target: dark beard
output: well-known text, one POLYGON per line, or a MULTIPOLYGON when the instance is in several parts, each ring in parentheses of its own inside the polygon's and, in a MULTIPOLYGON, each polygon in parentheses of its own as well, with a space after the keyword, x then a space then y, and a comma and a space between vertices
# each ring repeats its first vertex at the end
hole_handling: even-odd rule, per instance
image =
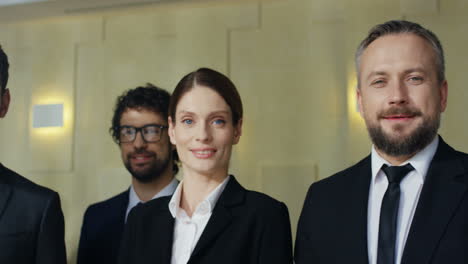
MULTIPOLYGON (((161 177, 163 173, 168 167, 170 163, 170 158, 171 152, 168 152, 168 156, 164 158, 163 156, 161 160, 160 158, 156 156, 156 158, 154 162, 146 169, 142 171, 134 171, 130 164, 130 158, 131 154, 129 154, 127 158, 128 162, 125 162, 125 166, 132 176, 140 182, 145 183, 151 182, 161 177)), ((156 155, 155 153, 152 154, 156 155)))
MULTIPOLYGON (((422 124, 412 133, 405 137, 401 137, 394 139, 384 132, 381 126, 376 126, 368 125, 368 133, 373 143, 377 149, 390 156, 405 156, 415 154, 431 143, 431 142, 437 134, 438 129, 440 125, 440 114, 433 119, 429 118, 424 119, 422 124)), ((396 129, 400 129, 397 126, 396 129)))

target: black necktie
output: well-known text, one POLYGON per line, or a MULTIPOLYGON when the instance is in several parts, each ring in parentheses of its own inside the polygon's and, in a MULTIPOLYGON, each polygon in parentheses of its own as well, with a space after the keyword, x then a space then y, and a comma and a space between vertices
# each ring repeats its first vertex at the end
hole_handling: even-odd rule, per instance
POLYGON ((384 195, 382 202, 380 216, 377 259, 377 264, 395 264, 396 247, 395 249, 396 241, 397 222, 400 194, 400 181, 411 171, 415 169, 409 163, 404 166, 391 166, 383 165, 382 169, 386 175, 389 183, 388 187, 384 195))

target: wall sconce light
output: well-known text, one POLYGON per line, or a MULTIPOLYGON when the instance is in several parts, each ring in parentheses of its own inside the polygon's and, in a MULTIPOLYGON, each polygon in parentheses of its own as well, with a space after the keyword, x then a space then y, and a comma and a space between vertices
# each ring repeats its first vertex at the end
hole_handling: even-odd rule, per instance
POLYGON ((63 127, 63 104, 44 104, 40 105, 33 105, 33 128, 52 127, 63 127))

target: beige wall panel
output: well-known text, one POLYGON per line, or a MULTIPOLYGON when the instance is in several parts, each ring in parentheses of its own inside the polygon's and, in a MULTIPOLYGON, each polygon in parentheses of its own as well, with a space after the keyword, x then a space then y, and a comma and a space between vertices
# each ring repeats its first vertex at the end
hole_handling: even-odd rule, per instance
POLYGON ((47 32, 48 25, 41 28, 41 34, 35 41, 41 43, 29 48, 28 56, 29 64, 34 65, 31 69, 30 75, 32 79, 30 112, 32 112, 32 106, 36 104, 64 103, 64 128, 32 128, 32 115, 30 115, 29 128, 30 126, 30 162, 31 170, 36 171, 70 171, 72 168, 72 151, 73 143, 72 139, 73 131, 71 114, 74 108, 73 102, 74 94, 74 48, 66 39, 67 35, 63 34, 69 27, 59 28, 55 26, 47 32))
MULTIPOLYGON (((346 118, 346 83, 345 68, 340 56, 343 40, 339 33, 342 29, 342 23, 317 22, 310 18, 308 8, 313 8, 305 2, 284 1, 264 4, 262 12, 262 28, 258 30, 235 31, 232 35, 232 78, 238 80, 238 86, 245 105, 244 133, 238 148, 237 159, 244 175, 249 181, 251 187, 261 189, 258 177, 252 175, 259 162, 266 161, 273 162, 316 161, 320 168, 319 178, 325 178, 343 167, 345 142, 346 118), (287 36, 277 32, 288 32, 287 36), (291 15, 285 18, 285 14, 291 15)), ((296 201, 297 205, 303 201, 296 201)))
POLYGON ((317 175, 318 168, 312 161, 300 163, 296 162, 288 163, 264 163, 259 166, 259 174, 262 181, 262 188, 266 193, 270 194, 275 198, 285 203, 288 207, 290 218, 293 237, 296 235, 296 227, 302 208, 305 197, 309 186, 311 182, 318 180, 317 175))
POLYGON ((127 39, 133 40, 138 39, 148 39, 163 36, 173 36, 176 31, 175 16, 176 10, 168 9, 155 9, 150 12, 140 13, 132 12, 126 15, 114 16, 108 16, 104 18, 105 39, 111 41, 124 41, 127 39))
MULTIPOLYGON (((67 224, 67 237, 68 257, 71 263, 75 262, 80 232, 84 211, 88 205, 104 198, 99 196, 99 190, 100 168, 104 167, 104 157, 111 155, 118 156, 112 150, 116 148, 107 148, 102 147, 111 140, 108 135, 107 130, 109 123, 105 118, 106 112, 109 111, 102 102, 106 97, 106 91, 103 87, 102 69, 103 67, 103 47, 99 44, 81 44, 75 46, 75 51, 77 55, 76 70, 76 90, 75 147, 74 151, 75 155, 75 177, 71 180, 73 187, 71 191, 73 199, 68 215, 71 219, 67 224)), ((117 178, 112 180, 118 182, 117 178)))
POLYGON ((466 0, 454 0, 450 1, 439 1, 439 6, 441 14, 462 15, 466 14, 466 12, 468 8, 468 1, 466 0))
POLYGON ((99 44, 78 45, 76 49, 78 58, 76 72, 77 76, 76 89, 76 125, 75 141, 76 145, 75 152, 76 172, 78 176, 75 180, 77 188, 76 196, 83 196, 77 202, 84 206, 96 200, 98 195, 98 191, 96 187, 97 177, 97 172, 104 164, 104 157, 111 155, 117 159, 119 157, 114 152, 115 146, 107 148, 102 146, 109 145, 113 143, 108 133, 108 129, 110 125, 110 121, 105 119, 110 111, 103 102, 106 97, 106 89, 104 89, 102 72, 103 66, 103 47, 99 44))
POLYGON ((439 10, 439 0, 400 0, 400 3, 401 13, 405 15, 420 14, 437 14, 439 10))

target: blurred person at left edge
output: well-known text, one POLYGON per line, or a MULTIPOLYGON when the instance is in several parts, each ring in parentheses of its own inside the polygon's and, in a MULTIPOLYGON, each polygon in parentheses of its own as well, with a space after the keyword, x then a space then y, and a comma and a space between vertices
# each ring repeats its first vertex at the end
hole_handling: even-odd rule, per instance
MULTIPOLYGON (((59 196, 56 192, 32 182, 0 164, 0 263, 10 264, 66 264, 66 252, 64 238, 64 217, 61 208, 59 196)), ((0 46, 0 119, 6 116, 10 101, 10 93, 6 87, 9 75, 8 73, 9 65, 7 56, 0 46)))

